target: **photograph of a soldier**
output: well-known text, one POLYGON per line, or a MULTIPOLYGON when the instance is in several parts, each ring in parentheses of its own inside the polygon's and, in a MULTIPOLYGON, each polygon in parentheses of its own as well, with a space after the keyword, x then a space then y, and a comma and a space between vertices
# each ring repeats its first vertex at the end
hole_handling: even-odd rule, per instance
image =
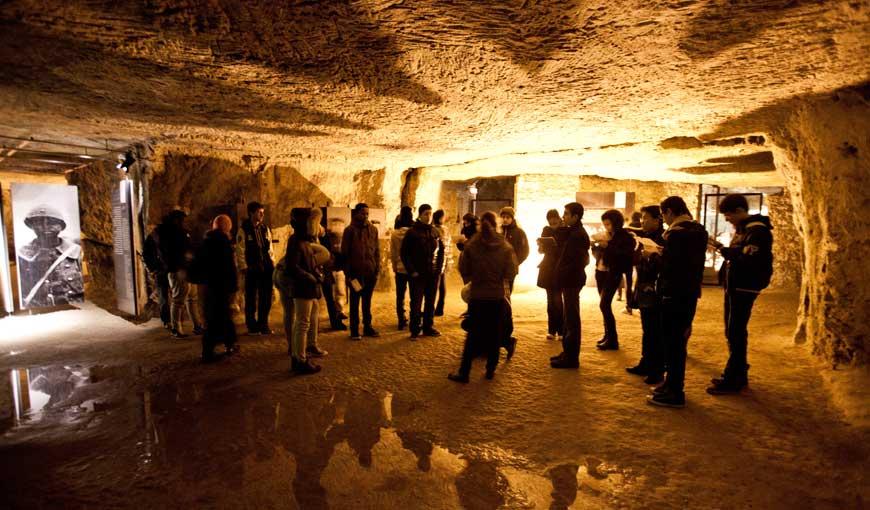
POLYGON ((12 209, 19 290, 19 301, 22 309, 49 307, 84 301, 84 291, 82 271, 82 255, 77 186, 47 184, 13 183, 11 187, 12 209))

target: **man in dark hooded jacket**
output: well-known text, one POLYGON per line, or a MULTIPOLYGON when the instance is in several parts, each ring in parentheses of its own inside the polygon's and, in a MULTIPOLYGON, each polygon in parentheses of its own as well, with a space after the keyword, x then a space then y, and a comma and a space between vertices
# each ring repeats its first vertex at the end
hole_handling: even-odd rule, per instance
POLYGON ((684 200, 676 195, 665 199, 660 205, 662 215, 669 228, 663 235, 665 243, 662 250, 661 267, 657 283, 657 290, 661 300, 663 336, 666 347, 667 378, 663 384, 655 389, 648 400, 648 404, 666 407, 681 408, 685 406, 684 384, 688 341, 691 335, 692 325, 701 291, 708 235, 703 226, 693 220, 684 200))
POLYGON ((369 208, 366 203, 359 203, 354 208, 352 214, 352 222, 344 231, 341 243, 341 253, 344 264, 344 271, 348 288, 350 293, 350 337, 355 340, 361 339, 359 332, 359 307, 362 300, 362 316, 364 328, 363 335, 376 338, 379 334, 372 326, 371 300, 377 280, 380 268, 380 254, 378 229, 368 220, 369 208))
POLYGON ((437 255, 441 244, 441 239, 436 229, 431 225, 432 207, 428 204, 422 204, 418 210, 418 219, 405 235, 401 247, 401 259, 409 277, 410 295, 410 322, 409 327, 412 339, 416 339, 422 331, 425 336, 437 336, 441 335, 434 327, 434 320, 435 296, 440 269, 438 265, 437 255))
POLYGON ((752 215, 748 213, 749 206, 745 196, 738 194, 729 194, 720 201, 719 210, 737 230, 728 248, 711 238, 710 244, 722 254, 726 261, 726 283, 724 307, 725 328, 730 355, 723 374, 720 378, 714 378, 707 392, 714 395, 737 393, 748 384, 747 346, 748 342, 747 326, 755 299, 770 282, 773 261, 772 248, 773 238, 769 218, 760 214, 752 215))

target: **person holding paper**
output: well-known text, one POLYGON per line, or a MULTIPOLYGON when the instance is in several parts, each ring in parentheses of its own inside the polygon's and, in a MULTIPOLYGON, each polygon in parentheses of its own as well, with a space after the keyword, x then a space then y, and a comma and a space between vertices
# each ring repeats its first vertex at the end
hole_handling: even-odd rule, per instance
POLYGON ((651 385, 659 384, 663 381, 664 367, 664 347, 661 328, 661 301, 656 292, 656 283, 661 263, 661 248, 664 244, 664 229, 660 208, 656 205, 641 207, 641 231, 634 231, 638 237, 638 247, 635 253, 635 262, 637 269, 637 280, 632 299, 633 303, 640 311, 642 330, 642 355, 637 365, 626 368, 627 372, 634 375, 645 376, 645 383, 651 385))
POLYGON ((597 348, 601 350, 618 350, 619 346, 615 317, 612 311, 612 301, 622 281, 623 275, 632 271, 632 256, 636 243, 635 239, 628 231, 623 228, 624 218, 621 212, 615 209, 607 210, 601 217, 606 230, 593 236, 594 241, 593 252, 598 260, 595 273, 600 299, 599 307, 602 314, 604 325, 604 337, 597 343, 597 348))
POLYGON ((401 246, 401 258, 408 275, 411 296, 410 309, 410 322, 409 327, 412 341, 416 339, 422 333, 427 336, 434 337, 440 336, 440 332, 434 328, 434 313, 436 288, 440 271, 438 264, 438 254, 441 243, 441 239, 436 229, 431 225, 432 213, 432 207, 428 204, 422 204, 418 210, 418 219, 406 234, 401 246))
POLYGON ((377 228, 369 221, 369 206, 364 203, 359 203, 353 208, 351 224, 344 230, 341 246, 341 252, 345 262, 344 271, 350 295, 350 337, 354 340, 360 340, 359 328, 360 300, 362 304, 363 335, 370 337, 379 337, 379 332, 372 327, 371 300, 380 269, 380 254, 377 228))

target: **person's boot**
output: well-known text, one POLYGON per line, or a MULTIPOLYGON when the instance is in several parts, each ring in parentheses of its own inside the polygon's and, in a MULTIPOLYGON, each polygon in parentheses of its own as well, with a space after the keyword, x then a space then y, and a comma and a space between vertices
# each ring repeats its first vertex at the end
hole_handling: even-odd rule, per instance
POLYGON ((296 358, 291 358, 291 371, 298 375, 308 375, 317 373, 321 370, 320 366, 314 364, 308 360, 300 360, 296 358))
POLYGON ((341 321, 337 321, 333 323, 330 326, 333 331, 347 331, 348 327, 341 321))
POLYGON ((651 395, 647 400, 648 404, 661 407, 678 408, 685 408, 685 397, 683 393, 678 394, 673 392, 667 391, 668 392, 659 393, 651 395))
POLYGON ((370 326, 365 326, 363 331, 363 335, 369 337, 378 337, 380 336, 379 332, 369 325, 370 326))
POLYGON ((487 369, 485 374, 485 378, 489 380, 492 380, 494 377, 495 371, 494 367, 493 369, 487 369))
POLYGON ((642 363, 638 363, 637 365, 632 367, 628 367, 625 369, 627 373, 634 375, 643 376, 648 376, 649 374, 647 369, 642 363))
POLYGON ((597 344, 597 348, 602 351, 613 350, 618 350, 619 346, 618 341, 614 340, 609 340, 605 342, 597 344))
POLYGON ((441 336, 441 334, 438 330, 433 327, 431 327, 423 331, 423 335, 430 337, 437 337, 441 336))
POLYGON ((654 387, 651 391, 651 395, 653 395, 670 392, 669 391, 668 384, 666 380, 659 384, 660 385, 654 387))
POLYGON ((550 362, 562 359, 565 355, 564 352, 560 353, 560 354, 550 357, 550 362))
POLYGON ((306 348, 306 353, 308 357, 313 358, 320 358, 325 357, 328 353, 328 351, 321 349, 317 346, 310 346, 306 348))
POLYGON ((357 329, 351 329, 350 332, 350 339, 356 341, 358 341, 362 339, 357 329))
POLYGON ((505 347, 507 352, 506 361, 510 361, 514 355, 517 343, 517 339, 515 337, 511 337, 508 341, 505 347))
POLYGON ((606 335, 596 342, 596 345, 601 345, 606 343, 610 340, 609 339, 606 335))
POLYGON ((664 381, 664 375, 661 373, 655 373, 651 372, 644 378, 644 383, 648 385, 658 385, 664 381))
POLYGON ((398 330, 401 331, 405 329, 407 327, 408 323, 407 319, 403 317, 398 319, 398 330))
POLYGON ((579 369, 579 359, 571 359, 565 356, 564 357, 551 361, 551 368, 558 369, 579 369))
POLYGON ((465 384, 469 383, 469 376, 456 373, 451 373, 446 377, 450 380, 456 382, 465 384))

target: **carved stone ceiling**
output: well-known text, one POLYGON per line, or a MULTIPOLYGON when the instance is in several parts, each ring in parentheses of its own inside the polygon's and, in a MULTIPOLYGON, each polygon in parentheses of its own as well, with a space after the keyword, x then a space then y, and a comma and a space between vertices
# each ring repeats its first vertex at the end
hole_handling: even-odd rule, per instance
POLYGON ((199 149, 259 151, 273 162, 308 163, 350 169, 455 165, 467 161, 502 161, 494 164, 531 171, 592 171, 603 165, 623 168, 631 177, 644 178, 661 171, 715 166, 714 158, 750 158, 750 168, 763 159, 764 146, 723 144, 664 149, 660 142, 671 137, 704 135, 723 123, 779 101, 865 82, 870 78, 870 7, 869 1, 741 0, 602 0, 420 1, 404 0, 324 1, 224 0, 66 1, 8 0, 0 3, 0 133, 66 140, 128 143, 148 138, 199 149))

